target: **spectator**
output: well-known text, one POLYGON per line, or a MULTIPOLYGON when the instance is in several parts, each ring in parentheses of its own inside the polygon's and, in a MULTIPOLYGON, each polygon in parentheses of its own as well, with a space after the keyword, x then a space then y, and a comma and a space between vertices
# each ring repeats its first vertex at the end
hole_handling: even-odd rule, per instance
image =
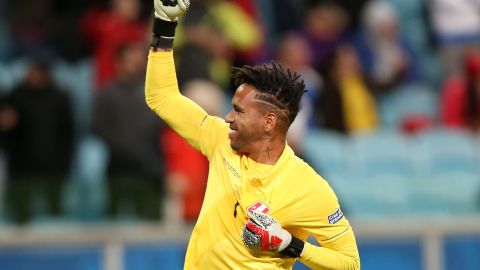
POLYGON ((111 81, 116 78, 116 53, 121 45, 130 42, 146 41, 147 26, 146 22, 139 17, 140 13, 140 4, 138 0, 112 0, 111 5, 111 10, 106 11, 95 6, 89 9, 82 21, 82 31, 87 39, 91 42, 94 50, 95 70, 95 81, 98 89, 102 89, 108 86, 111 81))
POLYGON ((439 47, 445 73, 449 76, 460 71, 462 68, 463 55, 468 49, 480 46, 480 21, 479 2, 468 0, 428 0, 431 19, 435 37, 439 47))
POLYGON ((444 125, 450 128, 466 128, 478 132, 480 129, 480 51, 472 50, 465 53, 464 60, 464 67, 463 72, 457 75, 450 76, 446 81, 442 89, 441 106, 441 120, 444 125))
POLYGON ((319 74, 314 69, 311 64, 312 63, 311 50, 305 38, 299 34, 293 33, 287 33, 283 38, 280 43, 277 54, 277 60, 291 69, 299 73, 304 81, 307 91, 302 97, 301 108, 295 120, 292 124, 287 135, 287 139, 291 147, 295 150, 297 154, 300 154, 300 146, 303 141, 303 137, 306 132, 315 125, 315 120, 314 107, 318 102, 319 97, 322 85, 322 80, 319 74))
POLYGON ((320 125, 326 128, 349 134, 367 132, 371 131, 377 128, 378 124, 378 119, 376 101, 367 77, 363 72, 355 49, 350 45, 340 45, 335 51, 325 68, 324 74, 325 82, 325 88, 319 100, 318 111, 320 125))
MULTIPOLYGON (((181 220, 191 223, 195 222, 199 214, 202 204, 207 182, 208 172, 208 161, 205 156, 189 145, 186 141, 170 128, 166 127, 162 133, 161 140, 165 158, 167 175, 166 179, 169 189, 170 204, 166 211, 171 210, 168 220, 179 220, 178 215, 181 215, 181 220), (175 211, 180 208, 181 213, 175 211)), ((184 95, 197 103, 211 115, 222 116, 225 105, 226 99, 221 89, 216 85, 210 82, 202 80, 195 80, 187 83, 184 88, 184 95)))
POLYGON ((55 24, 54 22, 55 18, 53 10, 53 6, 50 0, 27 0, 22 2, 16 1, 8 1, 5 5, 7 12, 6 14, 10 30, 13 54, 17 57, 27 54, 34 54, 40 51, 50 50, 52 46, 50 38, 55 24))
POLYGON ((233 62, 244 63, 250 63, 261 60, 263 56, 263 41, 261 29, 259 23, 234 2, 222 0, 212 0, 214 1, 197 2, 193 2, 189 9, 189 15, 185 17, 183 27, 185 36, 183 44, 176 43, 175 45, 179 47, 179 55, 178 72, 180 85, 181 85, 193 79, 201 79, 210 80, 224 88, 228 87, 230 83, 230 68, 233 62))
POLYGON ((335 49, 342 42, 344 32, 347 26, 349 18, 344 10, 334 3, 328 2, 324 3, 320 2, 309 8, 307 12, 304 24, 304 32, 311 47, 312 53, 313 65, 317 70, 321 70, 324 66, 325 62, 335 49))
POLYGON ((144 103, 144 83, 146 48, 142 42, 128 43, 120 47, 117 53, 118 62, 116 79, 105 91, 97 93, 95 101, 92 123, 93 133, 105 142, 108 148, 110 158, 107 169, 110 199, 108 209, 108 213, 112 218, 122 214, 134 214, 143 219, 158 220, 160 216, 161 193, 163 174, 163 162, 161 158, 161 151, 158 141, 160 127, 160 121, 150 109, 144 103))
POLYGON ((405 38, 399 35, 397 13, 389 3, 384 0, 375 0, 368 3, 363 12, 363 27, 354 38, 354 43, 357 50, 363 67, 377 89, 381 89, 386 91, 400 87, 414 82, 418 80, 419 76, 417 67, 420 65, 416 60, 413 50, 405 38))
MULTIPOLYGON (((222 46, 224 42, 217 43, 218 40, 225 40, 224 35, 214 30, 212 25, 208 19, 208 4, 201 2, 193 2, 189 9, 189 15, 184 18, 182 25, 185 38, 183 43, 179 52, 180 56, 178 64, 177 72, 181 86, 191 80, 197 79, 212 80, 211 68, 215 62, 215 57, 213 53, 213 49, 222 46), (190 63, 196 63, 194 66, 190 63)), ((231 61, 231 57, 226 61, 231 61)))
POLYGON ((22 223, 28 222, 34 216, 33 200, 39 196, 47 196, 48 214, 57 215, 61 214, 61 207, 60 198, 62 190, 62 186, 69 168, 72 156, 73 134, 73 122, 70 101, 66 94, 57 87, 51 78, 48 64, 42 60, 35 60, 30 66, 23 82, 15 88, 5 97, 0 110, 0 130, 4 140, 8 163, 8 171, 9 175, 6 187, 6 203, 7 211, 15 222, 22 223))

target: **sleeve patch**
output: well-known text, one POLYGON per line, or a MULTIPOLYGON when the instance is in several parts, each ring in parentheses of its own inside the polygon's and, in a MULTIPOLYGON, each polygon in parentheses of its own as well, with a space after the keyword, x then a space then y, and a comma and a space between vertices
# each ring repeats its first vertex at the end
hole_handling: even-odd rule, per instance
POLYGON ((343 218, 344 216, 343 212, 339 209, 332 214, 328 216, 329 225, 330 224, 335 224, 343 218))

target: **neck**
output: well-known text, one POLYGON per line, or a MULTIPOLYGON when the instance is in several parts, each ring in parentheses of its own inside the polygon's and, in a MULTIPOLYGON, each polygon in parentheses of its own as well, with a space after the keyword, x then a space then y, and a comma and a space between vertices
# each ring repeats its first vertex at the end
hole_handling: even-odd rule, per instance
POLYGON ((281 138, 267 138, 258 142, 258 144, 254 146, 255 151, 247 154, 250 158, 254 160, 255 162, 264 164, 273 165, 278 161, 284 150, 286 145, 284 136, 281 138))

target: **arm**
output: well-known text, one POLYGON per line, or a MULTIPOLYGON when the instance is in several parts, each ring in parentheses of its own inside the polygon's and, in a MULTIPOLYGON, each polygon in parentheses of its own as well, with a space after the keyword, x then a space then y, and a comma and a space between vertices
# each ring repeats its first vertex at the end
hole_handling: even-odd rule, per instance
POLYGON ((349 222, 340 209, 338 199, 334 192, 325 180, 321 179, 308 184, 311 188, 298 207, 305 210, 299 221, 298 227, 303 228, 316 239, 320 246, 306 243, 302 254, 299 260, 306 265, 314 269, 329 269, 356 270, 360 269, 360 260, 355 238, 354 234, 349 222))
POLYGON ((300 219, 298 227, 305 228, 308 233, 314 237, 321 246, 316 246, 306 242, 302 255, 299 260, 306 265, 314 269, 336 269, 355 270, 360 269, 360 260, 355 238, 354 234, 349 222, 340 209, 337 197, 334 192, 325 180, 321 179, 309 184, 312 188, 298 207, 302 209, 306 209, 305 213, 300 219))
POLYGON ((218 133, 219 122, 224 122, 214 117, 209 115, 200 107, 192 101, 180 94, 177 81, 174 63, 172 48, 177 22, 177 17, 185 12, 188 6, 188 0, 177 1, 169 6, 164 6, 162 2, 169 2, 167 1, 154 0, 155 16, 153 30, 152 50, 150 51, 147 69, 145 91, 145 95, 148 106, 168 124, 173 129, 190 143, 194 147, 199 150, 208 157, 218 133))
POLYGON ((321 270, 360 270, 360 260, 353 231, 348 221, 340 210, 337 198, 325 180, 319 179, 305 184, 309 187, 306 193, 302 192, 299 200, 294 200, 295 209, 302 209, 290 217, 291 222, 287 221, 285 229, 271 216, 257 212, 249 212, 249 220, 244 228, 242 237, 245 244, 249 249, 256 251, 274 251, 288 257, 295 258, 311 268, 321 270), (308 234, 314 236, 320 246, 313 245, 302 240, 308 234), (294 230, 290 233, 290 229, 296 229, 306 233, 298 239, 294 230))
POLYGON ((158 52, 150 51, 147 69, 145 92, 146 101, 149 107, 158 115, 173 129, 188 141, 197 149, 199 148, 197 140, 201 130, 202 122, 206 120, 208 114, 191 100, 180 94, 177 82, 172 51, 164 52, 158 52))
POLYGON ((360 269, 360 261, 355 239, 354 235, 350 227, 347 232, 334 241, 327 244, 324 244, 320 247, 306 242, 302 254, 299 259, 301 262, 313 269, 342 269, 355 270, 360 269))
POLYGON ((303 263, 313 269, 324 270, 324 269, 337 270, 356 270, 360 269, 360 261, 355 239, 353 232, 347 221, 343 218, 347 226, 345 230, 336 235, 332 239, 322 240, 320 235, 315 235, 315 238, 321 243, 321 247, 305 242, 291 234, 287 230, 283 229, 275 219, 263 213, 252 211, 248 213, 250 219, 245 226, 243 232, 242 237, 245 244, 249 249, 256 251, 274 251, 291 258, 297 258, 303 263))

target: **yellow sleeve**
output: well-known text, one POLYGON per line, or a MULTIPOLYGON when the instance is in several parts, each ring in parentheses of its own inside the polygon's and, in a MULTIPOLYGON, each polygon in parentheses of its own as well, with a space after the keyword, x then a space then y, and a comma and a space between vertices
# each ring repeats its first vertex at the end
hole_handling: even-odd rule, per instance
POLYGON ((317 240, 320 245, 319 247, 309 243, 305 243, 303 254, 299 260, 306 265, 313 269, 346 270, 356 270, 360 269, 360 260, 355 238, 353 231, 348 221, 341 211, 337 198, 334 192, 325 180, 322 179, 310 184, 309 194, 302 201, 301 209, 306 209, 304 218, 300 227, 305 228, 307 232, 317 240), (307 213, 313 213, 311 216, 307 213))
POLYGON ((346 233, 334 241, 324 244, 320 247, 313 245, 309 243, 305 243, 303 254, 299 260, 306 265, 313 269, 331 269, 354 270, 360 269, 360 261, 355 239, 353 232, 350 228, 346 233))
POLYGON ((174 63, 173 51, 163 52, 158 52, 150 51, 148 61, 146 74, 145 93, 146 101, 149 107, 173 129, 185 139, 194 147, 199 150, 209 158, 220 136, 228 134, 226 130, 228 127, 222 119, 209 115, 199 106, 191 100, 183 96, 179 91, 174 63))

